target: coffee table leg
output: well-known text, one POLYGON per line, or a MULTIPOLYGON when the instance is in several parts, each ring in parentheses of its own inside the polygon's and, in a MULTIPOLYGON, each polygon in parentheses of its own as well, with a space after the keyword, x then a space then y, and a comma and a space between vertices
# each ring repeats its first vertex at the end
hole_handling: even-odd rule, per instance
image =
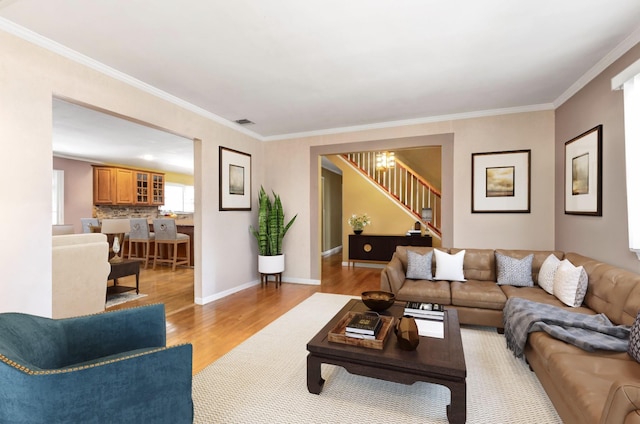
POLYGON ((317 358, 310 354, 309 354, 307 358, 307 382, 308 392, 315 394, 320 394, 325 380, 321 376, 321 361, 317 358))
POLYGON ((454 424, 464 424, 466 421, 466 382, 461 383, 450 383, 448 387, 451 393, 451 401, 450 405, 447 405, 447 415, 449 423, 454 424))

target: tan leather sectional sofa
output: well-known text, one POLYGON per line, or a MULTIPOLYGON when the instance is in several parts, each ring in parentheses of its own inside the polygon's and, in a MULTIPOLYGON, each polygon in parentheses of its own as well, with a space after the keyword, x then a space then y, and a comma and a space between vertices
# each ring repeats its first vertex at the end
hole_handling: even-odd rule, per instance
MULTIPOLYGON (((490 326, 502 329, 502 310, 509 297, 520 297, 565 308, 576 312, 591 314, 603 313, 615 324, 632 326, 640 308, 640 275, 578 254, 555 251, 466 249, 463 266, 466 282, 432 281, 405 279, 408 248, 423 255, 433 248, 399 246, 390 262, 381 273, 381 289, 395 293, 398 300, 441 303, 457 310, 461 324, 490 326), (576 266, 583 266, 589 277, 588 289, 582 307, 569 308, 537 285, 537 275, 544 260, 553 253, 560 259, 567 259, 576 266), (511 257, 523 258, 533 252, 532 275, 535 287, 497 286, 495 251, 511 257)), ((537 376, 564 422, 580 424, 591 423, 621 424, 640 423, 640 364, 625 352, 596 351, 588 352, 556 339, 543 332, 529 334, 525 350, 526 360, 537 376)), ((463 249, 443 249, 453 255, 463 249)), ((433 269, 437 267, 434 254, 433 269)))

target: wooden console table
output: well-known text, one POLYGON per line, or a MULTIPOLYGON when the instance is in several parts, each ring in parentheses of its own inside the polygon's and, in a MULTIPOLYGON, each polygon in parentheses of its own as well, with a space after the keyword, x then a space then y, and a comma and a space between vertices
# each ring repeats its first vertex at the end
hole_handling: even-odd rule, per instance
POLYGON ((432 246, 432 236, 409 236, 379 235, 369 235, 365 234, 357 235, 352 235, 349 235, 349 264, 350 266, 359 261, 376 262, 388 262, 390 261, 397 246, 432 246))

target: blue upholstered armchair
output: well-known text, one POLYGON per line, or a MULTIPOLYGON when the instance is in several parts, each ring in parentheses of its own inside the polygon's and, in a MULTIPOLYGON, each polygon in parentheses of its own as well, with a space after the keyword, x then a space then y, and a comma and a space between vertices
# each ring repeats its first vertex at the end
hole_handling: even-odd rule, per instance
POLYGON ((11 313, 0 313, 0 423, 172 423, 191 423, 193 419, 192 386, 192 346, 188 344, 166 348, 165 306, 159 304, 81 317, 55 320, 25 314, 11 313))

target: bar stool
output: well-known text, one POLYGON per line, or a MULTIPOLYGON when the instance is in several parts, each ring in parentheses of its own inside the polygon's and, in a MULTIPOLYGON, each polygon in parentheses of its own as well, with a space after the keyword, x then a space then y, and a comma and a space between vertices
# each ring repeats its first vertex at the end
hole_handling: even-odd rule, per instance
POLYGON ((155 243, 155 234, 149 231, 149 226, 146 218, 130 218, 131 226, 131 230, 129 234, 128 253, 128 259, 133 259, 143 261, 145 270, 147 268, 151 252, 151 243, 155 243), (135 256, 132 255, 135 246, 135 256), (142 250, 140 255, 139 248, 142 250))
POLYGON ((99 220, 96 218, 81 218, 81 222, 82 230, 83 233, 92 233, 91 228, 92 227, 97 227, 101 224, 99 224, 99 220))
POLYGON ((185 265, 189 266, 190 262, 190 237, 186 234, 178 233, 174 219, 154 219, 153 224, 155 236, 154 261, 153 269, 155 269, 157 263, 168 263, 172 264, 172 271, 175 271, 176 265, 185 265), (161 257, 159 249, 163 244, 168 246, 167 258, 161 257), (178 245, 185 244, 186 255, 182 257, 178 257, 178 245))

